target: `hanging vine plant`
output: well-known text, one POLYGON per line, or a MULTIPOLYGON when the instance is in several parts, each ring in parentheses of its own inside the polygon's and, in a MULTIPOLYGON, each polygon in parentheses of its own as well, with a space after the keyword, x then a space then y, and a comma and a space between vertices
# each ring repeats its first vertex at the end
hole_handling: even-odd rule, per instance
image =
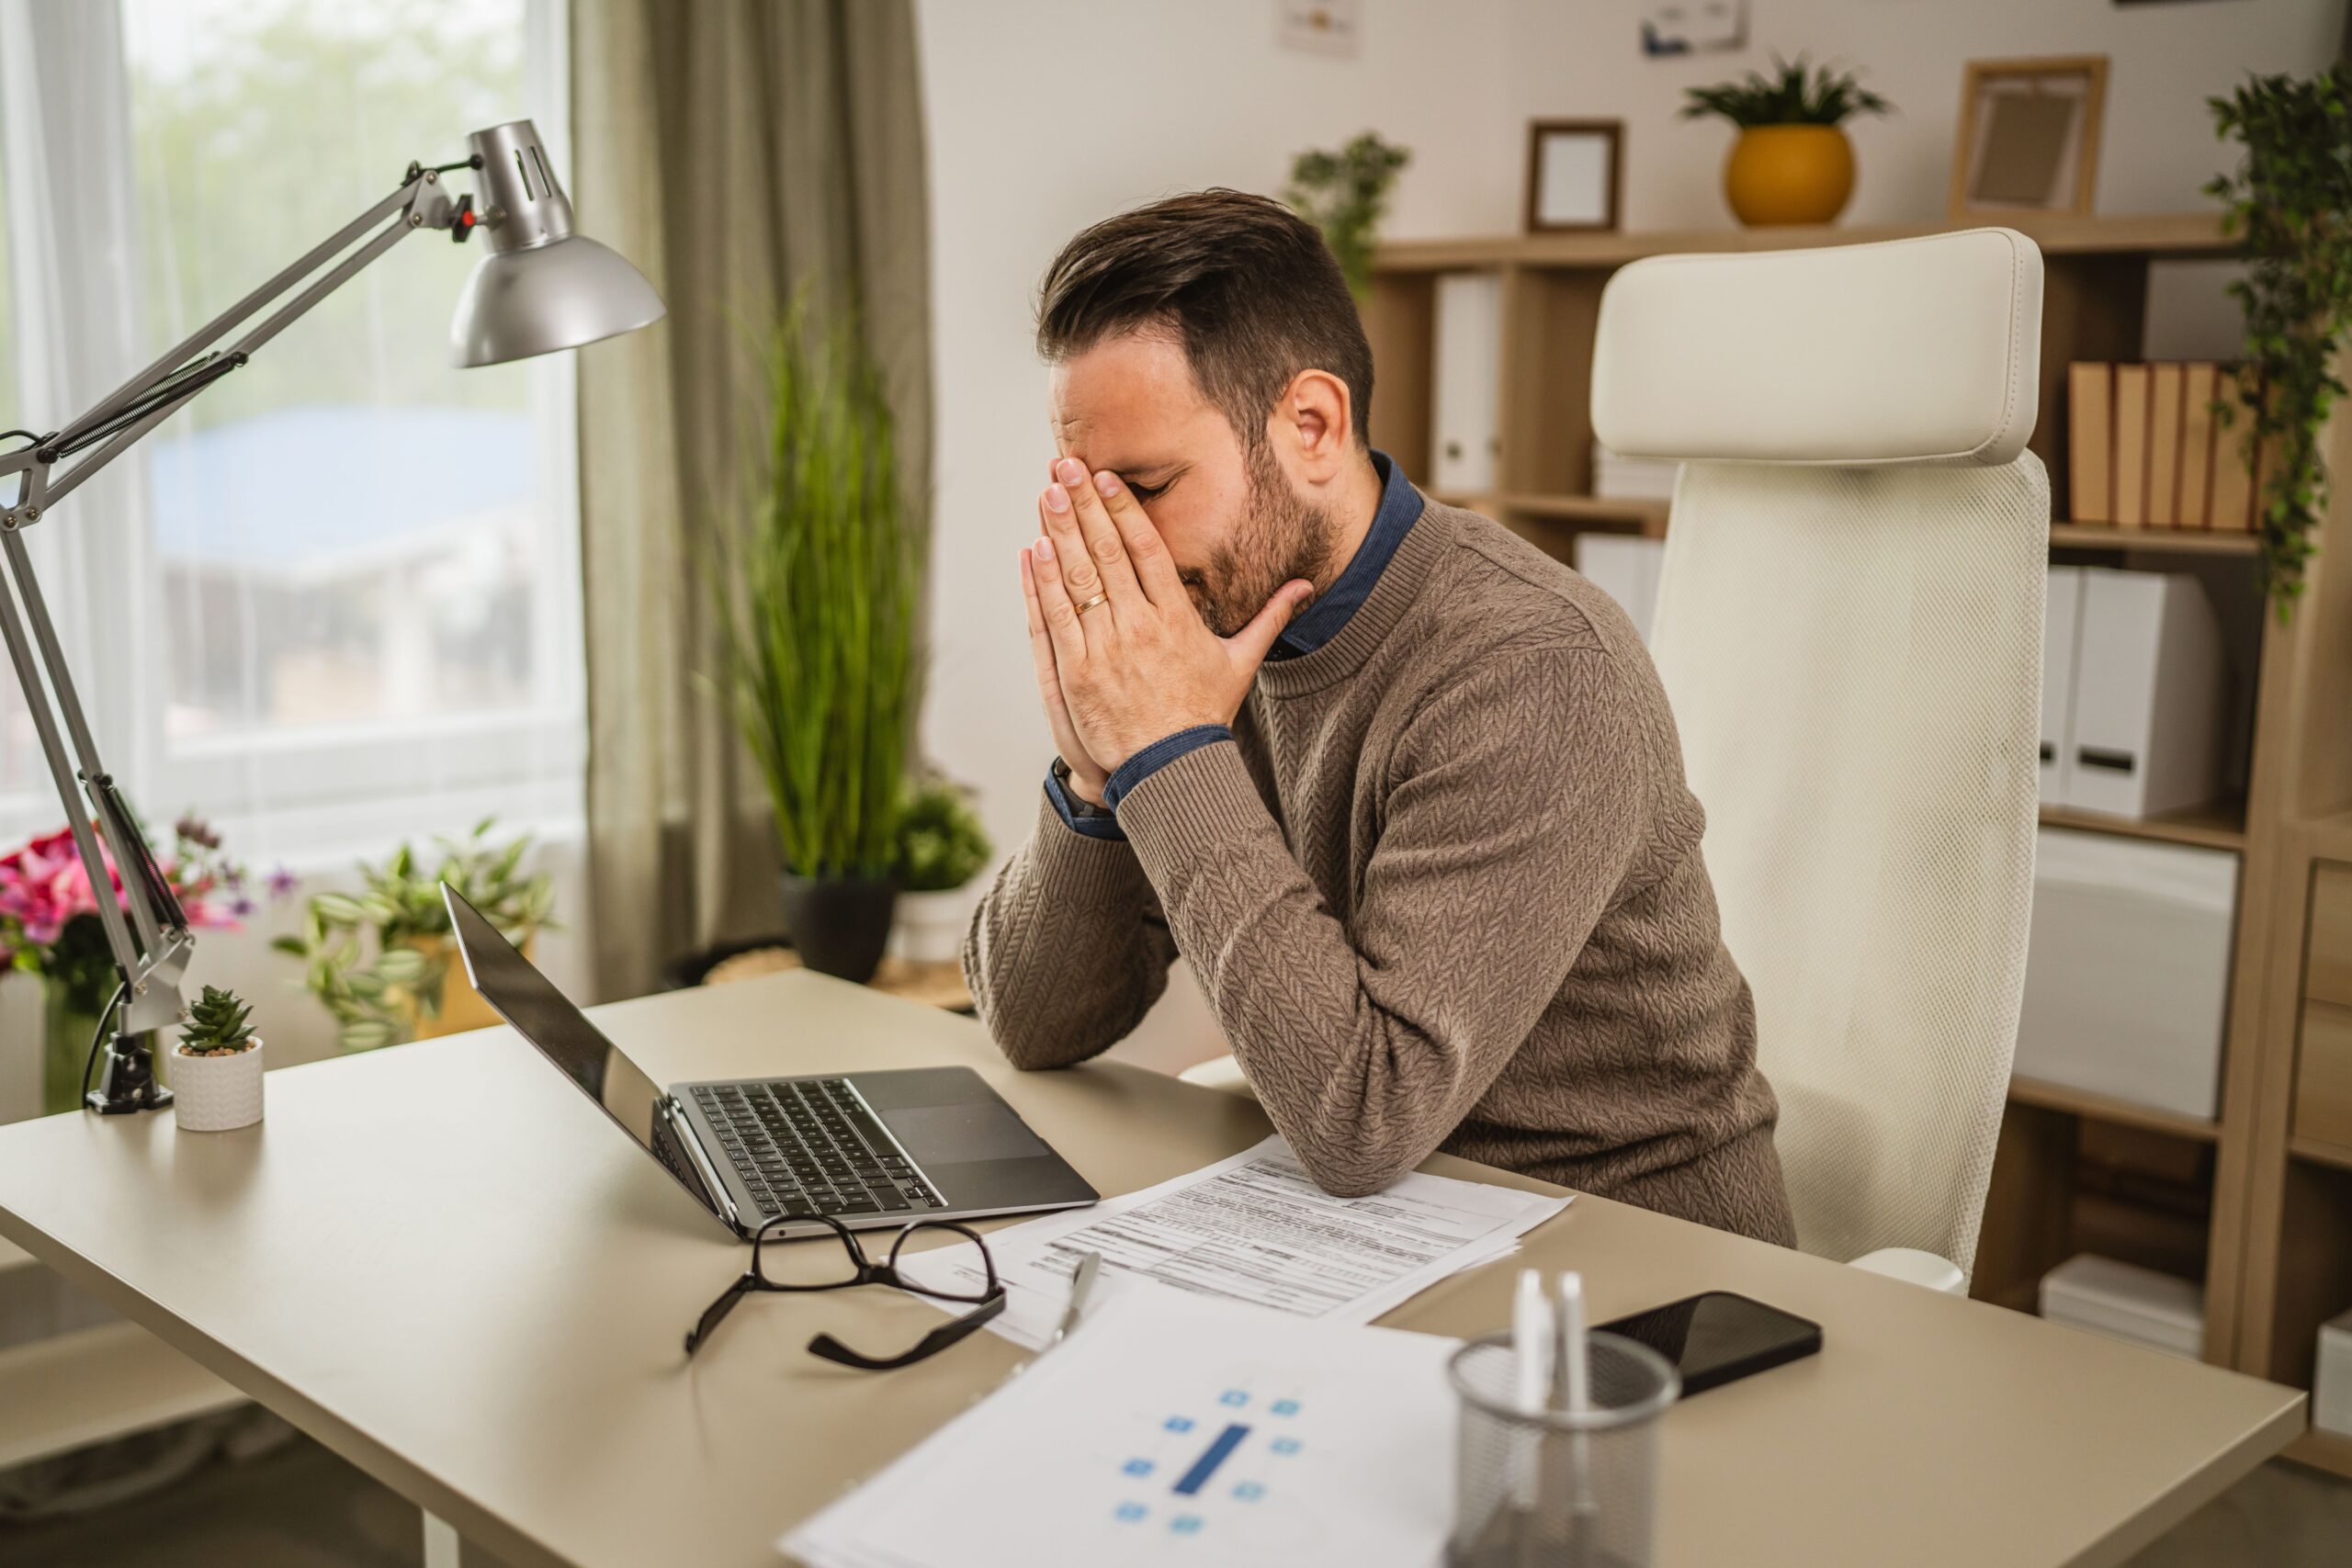
MULTIPOLYGON (((2228 288, 2243 309, 2246 342, 2233 388, 2235 401, 2249 413, 2242 439, 2248 458, 2267 442, 2273 448, 2268 476, 2259 501, 2262 583, 2283 621, 2304 585, 2304 567, 2315 550, 2312 536, 2325 506, 2331 480, 2318 446, 2319 428, 2346 386, 2333 373, 2336 352, 2352 322, 2352 67, 2338 65, 2309 80, 2280 75, 2250 77, 2232 96, 2209 99, 2220 137, 2244 144, 2239 166, 2204 187, 2224 204, 2224 232, 2238 238, 2248 264, 2246 276, 2228 288)), ((2234 412, 2226 399, 2214 406, 2224 422, 2234 412)))

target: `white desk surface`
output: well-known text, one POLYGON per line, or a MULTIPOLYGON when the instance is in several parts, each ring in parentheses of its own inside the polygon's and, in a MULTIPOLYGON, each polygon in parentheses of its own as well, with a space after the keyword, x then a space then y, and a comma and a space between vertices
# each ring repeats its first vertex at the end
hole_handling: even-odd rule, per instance
MULTIPOLYGON (((740 1270, 745 1253, 522 1043, 502 1028, 272 1073, 266 1122, 238 1134, 179 1135, 170 1118, 68 1115, 0 1128, 0 1232, 510 1563, 605 1568, 672 1562, 719 1568, 776 1562, 775 1537, 993 1386, 1023 1354, 985 1332, 918 1368, 881 1375, 832 1367, 802 1349, 820 1326, 862 1345, 912 1341, 938 1314, 882 1290, 749 1301, 691 1364, 680 1341, 699 1310, 740 1270)), ((1581 1197, 1511 1259, 1442 1284, 1384 1320, 1395 1325, 1468 1336, 1506 1323, 1511 1272, 1524 1262, 1582 1269, 1599 1318, 1714 1288, 1740 1291, 1821 1322, 1823 1353, 1677 1406, 1663 1426, 1660 1565, 2032 1564, 2115 1563, 2286 1444, 2304 1426, 2301 1393, 1600 1200, 1581 1197)), ((1248 1146, 1268 1129, 1254 1104, 1115 1064, 1028 1076, 1007 1068, 976 1023, 804 973, 618 1004, 595 1016, 659 1080, 957 1063, 976 1066, 1105 1193, 1132 1190, 1248 1146)), ((1427 1169, 1543 1186, 1440 1156, 1427 1169)))

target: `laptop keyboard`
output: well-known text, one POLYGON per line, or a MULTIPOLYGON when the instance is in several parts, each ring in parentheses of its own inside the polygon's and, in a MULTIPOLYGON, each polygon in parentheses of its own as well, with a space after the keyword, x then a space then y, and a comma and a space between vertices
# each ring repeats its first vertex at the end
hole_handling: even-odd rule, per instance
POLYGON ((916 1213, 946 1206, 924 1176, 909 1162, 842 1078, 780 1082, 695 1086, 690 1090, 753 1197, 766 1214, 805 1219, 820 1213, 849 1217, 892 1213, 916 1213))

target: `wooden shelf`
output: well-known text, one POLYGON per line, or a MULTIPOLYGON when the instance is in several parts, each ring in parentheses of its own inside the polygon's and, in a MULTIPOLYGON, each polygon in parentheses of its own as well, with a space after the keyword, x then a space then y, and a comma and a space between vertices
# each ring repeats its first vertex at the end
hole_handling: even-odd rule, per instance
POLYGON ((2245 845, 2244 803, 2225 801, 2147 818, 2132 818, 2047 805, 2040 807, 2040 820, 2042 827, 2080 830, 2242 852, 2245 845))
POLYGON ((2290 1442, 2279 1457, 2352 1480, 2352 1438, 2312 1427, 2290 1442))
POLYGON ((2259 539, 2255 534, 2240 532, 2214 532, 2169 528, 2126 528, 2110 525, 2053 523, 2051 529, 2052 547, 2252 557, 2259 552, 2259 539))
POLYGON ((126 1321, 46 1338, 0 1350, 0 1470, 240 1404, 244 1398, 235 1389, 136 1325, 126 1321))
POLYGON ((2352 1170, 2352 1147, 2304 1136, 2295 1135, 2289 1138, 2289 1152, 2295 1157, 2341 1169, 2352 1170))
POLYGON ((2205 1143, 2217 1143, 2220 1134, 2219 1122, 2141 1105, 2026 1077, 2012 1077, 2008 1096, 2011 1102, 2083 1116, 2100 1121, 2205 1143))
MULTIPOLYGON (((1395 242, 1380 246, 1374 263, 1376 272, 1416 273, 1502 267, 1606 268, 1656 254, 1745 252, 1820 247, 1914 238, 1984 224, 1932 223, 1493 236, 1395 242)), ((2227 254, 2235 247, 2222 232, 2216 213, 2199 212, 2137 216, 2017 216, 2006 223, 2033 239, 2045 254, 2194 256, 2227 254)))

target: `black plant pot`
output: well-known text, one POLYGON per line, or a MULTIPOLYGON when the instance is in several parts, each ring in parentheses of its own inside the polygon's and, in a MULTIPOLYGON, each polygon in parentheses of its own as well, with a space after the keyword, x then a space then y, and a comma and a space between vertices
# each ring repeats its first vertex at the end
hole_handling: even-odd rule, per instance
POLYGON ((893 923, 898 886, 894 880, 810 878, 786 873, 780 877, 782 908, 786 931, 807 967, 862 985, 872 977, 884 953, 893 923))

